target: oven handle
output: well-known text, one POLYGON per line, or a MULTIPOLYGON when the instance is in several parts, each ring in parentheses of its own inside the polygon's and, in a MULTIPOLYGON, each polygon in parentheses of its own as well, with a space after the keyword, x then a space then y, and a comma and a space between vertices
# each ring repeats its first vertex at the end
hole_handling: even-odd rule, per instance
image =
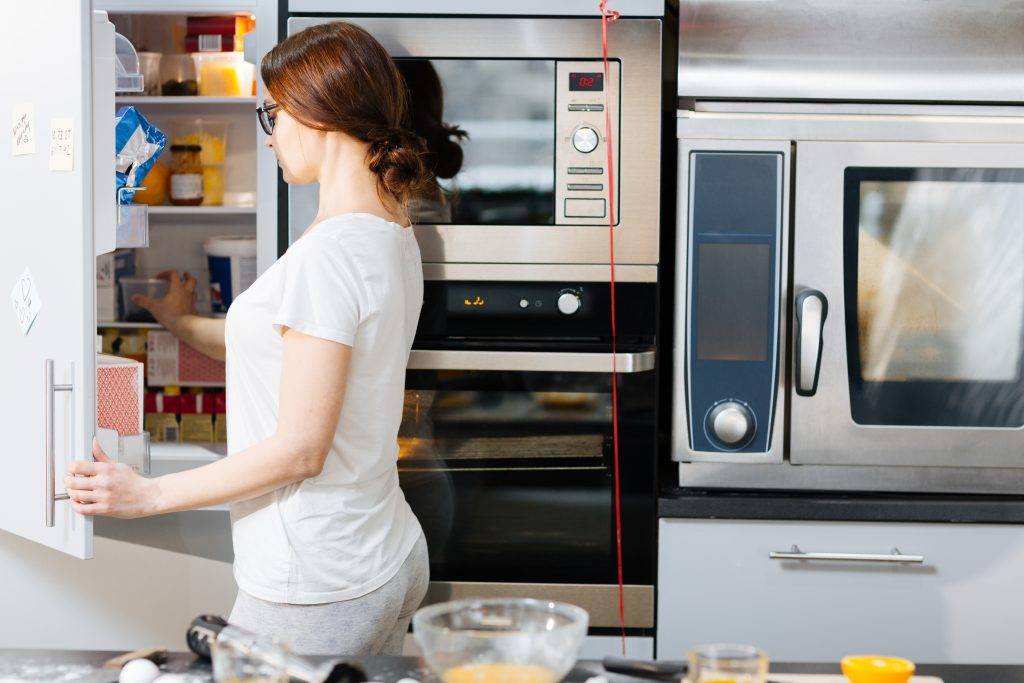
POLYGON ((795 385, 796 393, 801 396, 812 396, 816 393, 819 379, 823 344, 823 329, 828 310, 827 298, 822 292, 812 289, 806 289, 798 294, 795 300, 796 333, 795 338, 795 385))
MULTIPOLYGON (((612 353, 562 352, 478 351, 450 350, 413 350, 410 355, 407 368, 411 370, 457 370, 601 373, 610 373, 612 368, 612 353)), ((621 374, 646 372, 655 369, 655 350, 633 353, 617 353, 616 358, 617 372, 621 374)))

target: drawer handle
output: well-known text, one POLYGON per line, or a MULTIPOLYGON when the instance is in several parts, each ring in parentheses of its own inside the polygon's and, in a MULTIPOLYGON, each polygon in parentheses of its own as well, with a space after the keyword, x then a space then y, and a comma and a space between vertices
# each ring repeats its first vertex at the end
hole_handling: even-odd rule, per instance
POLYGON ((773 551, 769 553, 769 559, 776 560, 823 561, 835 561, 904 564, 922 564, 926 559, 921 555, 909 555, 901 553, 898 548, 893 548, 890 554, 850 553, 834 553, 802 552, 797 545, 793 545, 790 551, 773 551))

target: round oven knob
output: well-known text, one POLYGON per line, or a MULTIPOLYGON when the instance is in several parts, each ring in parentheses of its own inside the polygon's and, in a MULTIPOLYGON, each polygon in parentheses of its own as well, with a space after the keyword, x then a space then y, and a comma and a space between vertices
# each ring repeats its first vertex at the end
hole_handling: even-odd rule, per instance
POLYGON ((565 315, 574 315, 580 308, 582 303, 579 295, 575 292, 567 291, 561 293, 557 301, 558 310, 565 315))
POLYGON ((598 146, 599 138, 597 131, 593 128, 588 126, 581 126, 575 130, 572 136, 572 143, 575 149, 582 153, 590 153, 598 146))
POLYGON ((708 425, 714 438, 726 447, 739 448, 746 444, 753 435, 754 427, 753 417, 749 409, 743 404, 733 401, 726 401, 714 407, 708 417, 708 425))

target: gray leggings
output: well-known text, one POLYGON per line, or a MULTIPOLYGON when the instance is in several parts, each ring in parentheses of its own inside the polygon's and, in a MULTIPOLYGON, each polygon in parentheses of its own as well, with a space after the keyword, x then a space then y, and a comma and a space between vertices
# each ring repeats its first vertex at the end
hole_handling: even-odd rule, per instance
POLYGON ((254 597, 240 590, 229 618, 230 623, 258 634, 277 637, 288 644, 292 652, 304 655, 358 656, 373 655, 400 655, 412 616, 425 596, 429 581, 429 563, 426 543, 422 534, 396 576, 375 591, 355 599, 329 603, 306 605, 268 602, 254 597))

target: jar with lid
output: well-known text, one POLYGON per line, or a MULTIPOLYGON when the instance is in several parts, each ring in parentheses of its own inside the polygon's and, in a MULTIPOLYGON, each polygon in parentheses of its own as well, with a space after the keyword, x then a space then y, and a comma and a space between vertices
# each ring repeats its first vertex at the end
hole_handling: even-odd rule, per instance
POLYGON ((172 158, 172 164, 170 178, 170 202, 175 205, 197 206, 203 203, 203 170, 200 157, 201 145, 187 145, 177 144, 171 146, 172 158))

